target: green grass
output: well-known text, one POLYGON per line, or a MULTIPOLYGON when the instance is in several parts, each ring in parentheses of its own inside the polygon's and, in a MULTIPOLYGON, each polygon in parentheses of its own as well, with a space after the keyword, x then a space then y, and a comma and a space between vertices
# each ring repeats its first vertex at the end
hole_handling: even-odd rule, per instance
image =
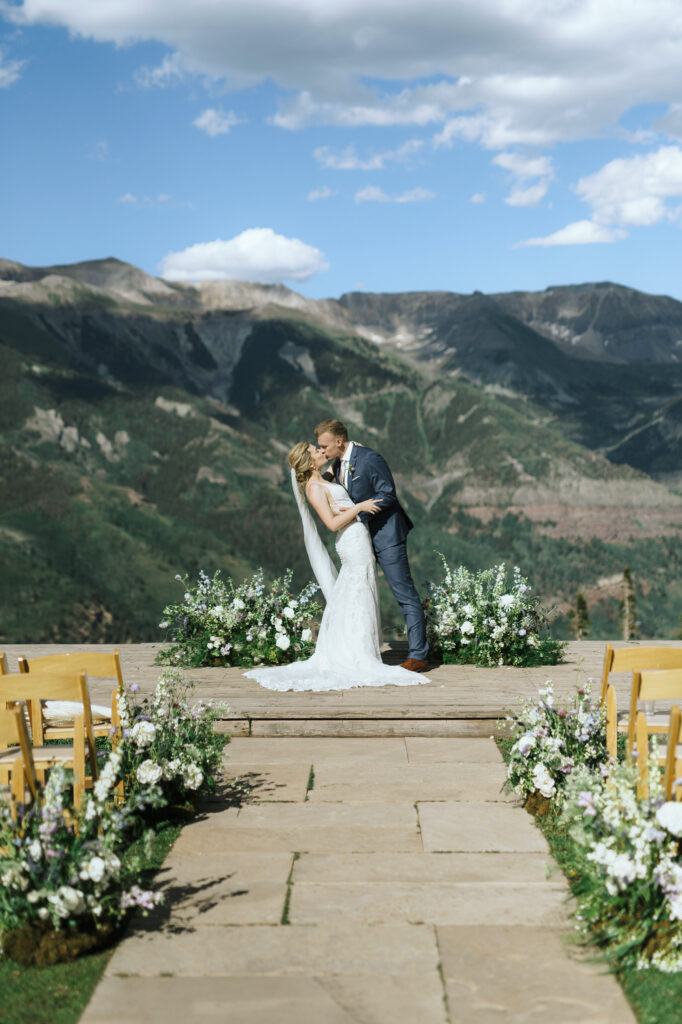
MULTIPOLYGON (((666 974, 655 969, 639 970, 633 968, 614 973, 622 988, 640 1024, 667 1024, 676 1019, 671 1013, 671 1007, 682 1005, 682 973, 666 974)), ((555 860, 564 873, 572 890, 580 883, 580 873, 575 844, 555 815, 550 814, 535 818, 535 824, 543 832, 555 860)), ((506 761, 511 742, 509 738, 498 739, 498 745, 506 761)))
MULTIPOLYGON (((82 957, 73 962, 46 967, 22 967, 13 962, 0 959, 0 1023, 5 1024, 75 1024, 81 1015, 113 952, 113 948, 82 957)), ((142 877, 142 884, 150 883, 153 875, 161 865, 180 831, 180 826, 172 819, 159 824, 142 877)), ((142 847, 140 840, 129 848, 131 853, 142 847)))

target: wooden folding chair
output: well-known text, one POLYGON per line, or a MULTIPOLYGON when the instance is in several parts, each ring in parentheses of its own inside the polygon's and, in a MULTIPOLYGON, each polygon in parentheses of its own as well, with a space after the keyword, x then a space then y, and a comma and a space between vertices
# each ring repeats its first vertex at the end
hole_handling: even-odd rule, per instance
POLYGON ((38 784, 32 749, 27 730, 22 707, 15 707, 10 709, 0 706, 0 783, 10 786, 10 802, 14 816, 16 809, 16 804, 26 804, 26 789, 28 789, 32 803, 38 799, 38 784))
MULTIPOLYGON (((99 717, 93 710, 93 727, 95 737, 109 737, 112 727, 118 731, 120 725, 117 698, 119 692, 123 690, 123 679, 118 648, 112 652, 76 652, 61 654, 55 654, 29 659, 23 656, 18 657, 19 672, 24 673, 38 671, 53 678, 71 677, 77 672, 86 671, 89 680, 95 678, 116 678, 117 684, 111 696, 110 709, 106 709, 106 715, 102 712, 99 717)), ((73 727, 72 720, 78 712, 78 706, 71 707, 65 706, 52 709, 43 707, 41 739, 33 738, 36 743, 54 739, 71 739, 73 735, 73 727)))
POLYGON ((27 674, 11 674, 0 677, 0 701, 6 704, 25 701, 29 707, 33 741, 33 756, 36 772, 45 772, 60 763, 74 770, 74 803, 78 807, 85 788, 91 788, 98 775, 97 758, 86 671, 72 672, 69 677, 54 678, 50 673, 35 670, 27 674), (80 705, 81 711, 76 717, 72 728, 73 744, 44 745, 41 701, 48 700, 73 702, 80 705), (89 771, 86 770, 86 745, 89 771))
MULTIPOLYGON (((674 702, 682 699, 682 668, 672 670, 650 671, 633 671, 627 739, 627 754, 631 757, 636 745, 638 711, 642 714, 647 734, 658 733, 667 733, 669 728, 669 711, 660 712, 650 711, 641 712, 639 708, 640 702, 652 704, 658 701, 674 702)), ((640 732, 643 725, 640 720, 640 732)))
POLYGON ((617 757, 617 747, 618 725, 617 702, 615 688, 609 683, 606 692, 606 746, 609 757, 615 760, 617 757))
POLYGON ((667 747, 664 780, 664 789, 666 800, 682 800, 682 788, 676 785, 677 780, 682 779, 682 713, 679 706, 674 706, 671 711, 667 747))
POLYGON ((612 644, 606 643, 602 675, 601 704, 605 703, 610 674, 634 671, 682 669, 682 646, 673 647, 669 646, 633 646, 615 649, 612 644))

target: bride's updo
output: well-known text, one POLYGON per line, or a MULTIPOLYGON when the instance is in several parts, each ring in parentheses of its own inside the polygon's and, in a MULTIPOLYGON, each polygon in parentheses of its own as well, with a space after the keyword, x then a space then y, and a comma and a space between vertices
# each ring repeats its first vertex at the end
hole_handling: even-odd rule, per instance
POLYGON ((314 466, 309 451, 309 442, 303 441, 296 444, 291 450, 288 455, 288 460, 290 467, 294 470, 299 487, 303 491, 314 469, 314 466))

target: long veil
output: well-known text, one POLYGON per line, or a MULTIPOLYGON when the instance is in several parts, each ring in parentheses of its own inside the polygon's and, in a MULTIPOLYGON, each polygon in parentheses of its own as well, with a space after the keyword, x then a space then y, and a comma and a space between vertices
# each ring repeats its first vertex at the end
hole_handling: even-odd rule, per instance
POLYGON ((313 573, 322 591, 326 602, 330 600, 331 594, 338 575, 337 569, 321 539, 307 503, 300 491, 294 470, 291 469, 291 481, 303 528, 304 543, 313 573))

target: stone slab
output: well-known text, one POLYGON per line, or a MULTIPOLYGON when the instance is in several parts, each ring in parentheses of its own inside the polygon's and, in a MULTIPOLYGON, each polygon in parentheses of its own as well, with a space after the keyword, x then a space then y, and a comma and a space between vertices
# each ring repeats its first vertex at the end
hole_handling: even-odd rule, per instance
POLYGON ((436 972, 427 974, 383 975, 343 975, 308 977, 158 978, 104 978, 81 1019, 81 1024, 200 1024, 210 1020, 227 1024, 325 1024, 413 1024, 447 1024, 441 984, 436 972))
POLYGON ((228 863, 231 854, 238 851, 345 852, 401 851, 421 852, 423 848, 417 824, 417 812, 412 804, 373 805, 369 804, 306 804, 260 804, 231 809, 195 822, 185 829, 193 834, 193 842, 204 845, 205 850, 222 851, 228 863))
POLYGON ((184 931, 134 932, 117 947, 104 973, 109 977, 121 976, 158 977, 169 974, 181 977, 228 977, 244 975, 315 976, 326 974, 383 975, 419 974, 437 970, 439 956, 434 929, 430 926, 405 924, 369 926, 340 920, 314 926, 290 926, 215 927, 207 925, 184 931))
POLYGON ((494 741, 489 739, 474 739, 407 737, 405 741, 408 759, 411 764, 424 764, 443 763, 448 764, 473 762, 499 764, 503 762, 501 754, 494 741))
POLYGON ((401 764, 408 763, 404 738, 381 738, 377 739, 349 738, 267 738, 251 736, 247 738, 236 738, 227 749, 230 765, 251 764, 315 763, 324 760, 347 761, 351 763, 378 762, 401 764))
POLYGON ((502 926, 496 927, 437 927, 452 1024, 546 1024, 551 1021, 571 1024, 634 1024, 635 1018, 615 978, 600 966, 583 962, 567 955, 560 933, 546 928, 513 928, 502 926))
POLYGON ((160 917, 167 919, 173 927, 182 927, 188 924, 280 924, 293 858, 290 853, 240 853, 210 852, 185 839, 185 829, 154 880, 164 893, 166 901, 163 910, 148 920, 149 927, 157 927, 160 917))
POLYGON ((456 802, 441 802, 437 803, 419 802, 418 807, 422 838, 425 851, 482 851, 548 853, 548 845, 540 830, 534 826, 532 819, 521 807, 499 804, 456 802))
POLYGON ((566 920, 566 888, 563 882, 522 883, 518 884, 486 881, 481 883, 451 883, 391 882, 311 884, 299 882, 292 889, 289 917, 293 924, 315 924, 328 919, 349 919, 370 925, 402 922, 459 925, 561 926, 566 920))
POLYGON ((313 802, 328 801, 385 803, 427 800, 517 802, 518 798, 502 789, 507 777, 504 765, 471 763, 454 765, 422 764, 410 764, 402 766, 370 765, 340 765, 323 762, 315 768, 314 787, 307 798, 313 802))
POLYGON ((301 801, 305 799, 311 766, 311 763, 292 763, 276 765, 248 764, 232 764, 228 759, 223 768, 225 780, 232 780, 237 778, 250 787, 248 801, 282 802, 301 801))
MULTIPOLYGON (((444 882, 541 883, 547 880, 550 861, 546 855, 535 853, 369 853, 335 854, 305 853, 294 863, 292 879, 295 883, 316 883, 373 882, 385 883, 444 882)), ((562 878, 556 868, 551 877, 562 878)))

